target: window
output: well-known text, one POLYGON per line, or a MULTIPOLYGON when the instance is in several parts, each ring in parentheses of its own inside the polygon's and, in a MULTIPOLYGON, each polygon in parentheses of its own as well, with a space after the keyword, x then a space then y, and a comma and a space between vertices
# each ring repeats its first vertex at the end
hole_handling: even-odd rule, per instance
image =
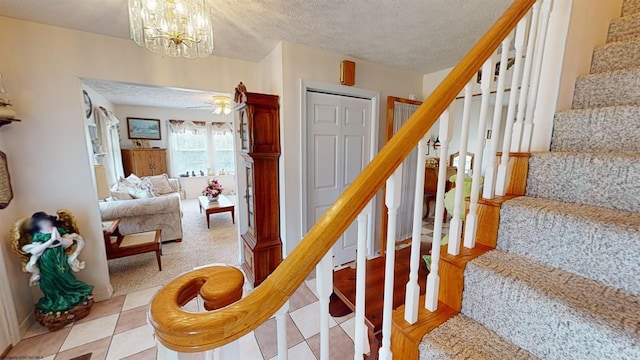
POLYGON ((214 133, 213 138, 214 154, 215 156, 214 167, 217 173, 223 171, 226 173, 235 173, 235 151, 233 145, 233 133, 229 132, 224 133, 214 133))
POLYGON ((206 133, 197 134, 191 131, 186 131, 182 133, 172 133, 173 140, 171 149, 172 153, 173 171, 178 173, 174 175, 184 174, 188 171, 190 173, 194 171, 199 174, 199 171, 207 172, 207 169, 211 167, 208 158, 207 154, 206 133))
POLYGON ((234 136, 232 132, 221 132, 213 131, 210 124, 207 124, 206 131, 196 131, 188 128, 182 131, 169 131, 171 164, 172 176, 178 176, 185 173, 194 171, 198 176, 202 170, 206 175, 210 168, 216 175, 223 171, 227 174, 235 174, 235 151, 233 143, 234 136))

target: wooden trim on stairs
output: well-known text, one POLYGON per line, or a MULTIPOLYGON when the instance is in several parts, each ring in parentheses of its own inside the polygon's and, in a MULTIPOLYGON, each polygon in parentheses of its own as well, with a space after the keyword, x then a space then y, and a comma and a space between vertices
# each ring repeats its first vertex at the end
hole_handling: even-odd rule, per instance
MULTIPOLYGON (((411 325, 404 320, 404 311, 405 305, 402 305, 393 312, 393 321, 391 343, 392 352, 395 359, 410 360, 419 360, 419 351, 418 347, 424 335, 442 324, 459 313, 440 301, 437 311, 431 312, 422 307, 418 308, 418 323, 411 325)), ((424 304, 426 296, 422 295, 419 300, 419 304, 424 304)))
MULTIPOLYGON (((526 192, 527 180, 529 164, 531 153, 517 152, 511 152, 509 155, 509 161, 507 169, 507 184, 504 193, 524 196, 526 192)), ((497 164, 501 164, 501 159, 502 153, 498 151, 497 155, 498 159, 497 164)))

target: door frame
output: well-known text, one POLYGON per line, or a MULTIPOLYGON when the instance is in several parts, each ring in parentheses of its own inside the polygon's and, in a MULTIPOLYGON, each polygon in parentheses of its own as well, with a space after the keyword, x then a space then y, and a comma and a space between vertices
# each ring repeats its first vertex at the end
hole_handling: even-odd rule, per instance
MULTIPOLYGON (((300 195, 302 212, 301 221, 301 239, 307 234, 307 207, 308 203, 307 174, 307 138, 308 134, 307 117, 307 92, 311 90, 326 93, 332 95, 357 97, 371 101, 371 119, 370 160, 374 158, 378 152, 379 120, 380 92, 371 90, 310 80, 300 79, 300 116, 301 120, 300 147, 301 156, 300 161, 301 191, 300 195)), ((371 201, 371 209, 368 219, 367 257, 375 257, 375 247, 374 240, 375 228, 374 223, 376 211, 376 195, 371 201)))
MULTIPOLYGON (((22 327, 17 317, 16 310, 12 294, 10 281, 7 274, 6 267, 4 249, 0 248, 0 288, 8 290, 0 293, 1 300, 0 303, 0 310, 3 314, 3 317, 7 320, 6 324, 0 324, 5 330, 9 336, 11 344, 14 346, 21 340, 22 332, 22 327)), ((31 325, 32 314, 26 318, 22 325, 26 325, 25 330, 31 325)), ((0 349, 0 355, 4 355, 1 353, 6 349, 0 349)))

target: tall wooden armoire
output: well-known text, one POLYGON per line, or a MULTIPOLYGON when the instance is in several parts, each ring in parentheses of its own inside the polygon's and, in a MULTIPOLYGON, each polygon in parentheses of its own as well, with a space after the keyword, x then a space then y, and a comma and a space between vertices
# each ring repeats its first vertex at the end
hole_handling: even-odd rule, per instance
POLYGON ((264 281, 271 272, 278 266, 282 259, 282 244, 280 236, 279 203, 279 167, 280 147, 279 96, 254 93, 246 93, 246 100, 237 106, 240 127, 241 153, 245 162, 245 173, 237 176, 246 176, 247 187, 245 197, 247 208, 247 232, 241 235, 243 242, 244 260, 243 267, 253 286, 257 286, 264 281))

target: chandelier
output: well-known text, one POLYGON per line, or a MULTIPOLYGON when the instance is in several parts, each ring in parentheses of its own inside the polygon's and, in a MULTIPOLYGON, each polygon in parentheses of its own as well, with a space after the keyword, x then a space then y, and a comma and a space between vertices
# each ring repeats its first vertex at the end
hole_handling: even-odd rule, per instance
POLYGON ((129 14, 131 37, 139 46, 143 46, 153 52, 164 54, 174 57, 184 57, 188 58, 205 57, 213 53, 214 47, 212 18, 208 0, 129 0, 129 14))
POLYGON ((231 98, 228 96, 219 95, 221 96, 213 96, 213 100, 214 108, 213 113, 217 115, 224 113, 224 115, 228 115, 231 113, 233 104, 232 103, 231 98))

